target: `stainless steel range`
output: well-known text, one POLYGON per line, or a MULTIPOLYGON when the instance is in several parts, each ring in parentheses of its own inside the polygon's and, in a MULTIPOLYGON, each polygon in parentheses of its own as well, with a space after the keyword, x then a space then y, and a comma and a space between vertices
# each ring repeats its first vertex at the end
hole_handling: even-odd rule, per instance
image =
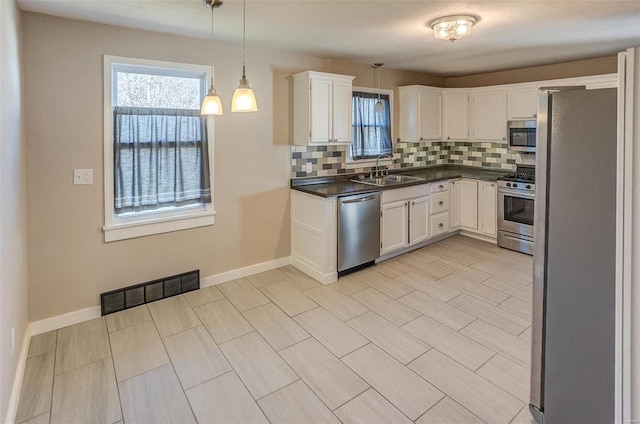
POLYGON ((498 179, 498 223, 497 245, 502 247, 528 254, 533 255, 534 229, 535 176, 535 167, 527 165, 518 165, 515 173, 505 175, 498 179))

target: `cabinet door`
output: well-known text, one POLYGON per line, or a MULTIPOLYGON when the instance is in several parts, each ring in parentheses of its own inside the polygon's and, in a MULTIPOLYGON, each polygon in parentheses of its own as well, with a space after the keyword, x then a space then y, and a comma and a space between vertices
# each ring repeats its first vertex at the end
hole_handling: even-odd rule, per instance
POLYGON ((463 229, 476 232, 479 230, 478 221, 478 182, 473 180, 460 180, 460 224, 463 229))
POLYGON ((469 93, 449 93, 445 92, 443 96, 443 131, 444 139, 449 140, 465 140, 469 138, 469 93))
POLYGON ((471 114, 472 139, 477 140, 506 141, 507 111, 507 96, 505 88, 500 90, 484 91, 475 92, 472 97, 471 114))
POLYGON ((416 87, 408 86, 410 87, 399 87, 399 137, 401 141, 418 141, 418 91, 416 87))
POLYGON ((420 114, 419 116, 420 140, 442 140, 442 91, 435 89, 419 89, 419 108, 420 114))
POLYGON ((332 80, 327 78, 323 78, 313 77, 311 81, 310 116, 311 132, 310 143, 327 143, 332 138, 331 120, 332 122, 332 80))
POLYGON ((395 250, 409 246, 408 237, 408 201, 400 201, 384 204, 382 206, 381 229, 381 255, 384 255, 395 250))
POLYGON ((447 211, 443 213, 436 214, 430 216, 430 220, 431 236, 434 237, 445 233, 449 231, 450 227, 450 217, 447 211))
POLYGON ((332 137, 337 142, 351 142, 353 133, 352 124, 352 86, 351 81, 334 80, 333 84, 332 97, 332 107, 333 111, 332 120, 332 137))
POLYGON ((450 225, 452 230, 460 228, 461 211, 460 207, 461 203, 460 193, 461 183, 460 185, 461 180, 454 180, 450 182, 450 192, 451 196, 450 209, 450 225))
POLYGON ((537 96, 538 90, 534 87, 530 88, 517 88, 509 90, 509 112, 508 119, 534 119, 537 114, 537 96))
POLYGON ((410 201, 409 218, 410 226, 409 239, 409 244, 412 245, 419 243, 429 238, 428 226, 429 214, 429 196, 424 196, 426 197, 417 198, 410 201))
POLYGON ((494 237, 497 237, 497 190, 496 183, 490 182, 481 182, 481 204, 482 234, 494 237))

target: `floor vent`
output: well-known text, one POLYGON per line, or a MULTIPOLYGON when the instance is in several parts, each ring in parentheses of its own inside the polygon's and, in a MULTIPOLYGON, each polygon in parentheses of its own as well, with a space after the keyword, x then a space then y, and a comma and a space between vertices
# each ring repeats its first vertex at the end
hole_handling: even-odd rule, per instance
POLYGON ((199 270, 195 270, 184 273, 123 288, 107 292, 101 294, 101 315, 106 315, 158 300, 174 296, 183 293, 199 289, 200 285, 199 270))

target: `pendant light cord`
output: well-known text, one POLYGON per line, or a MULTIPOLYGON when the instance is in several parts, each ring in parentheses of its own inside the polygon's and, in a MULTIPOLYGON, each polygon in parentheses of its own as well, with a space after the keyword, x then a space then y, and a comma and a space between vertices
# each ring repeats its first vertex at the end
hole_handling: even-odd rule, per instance
POLYGON ((246 33, 246 0, 243 0, 243 50, 242 61, 243 65, 242 78, 246 80, 245 69, 245 55, 246 33))
POLYGON ((215 86, 214 85, 213 80, 214 67, 213 64, 215 53, 214 55, 214 50, 215 50, 213 45, 214 43, 214 10, 213 3, 210 8, 211 8, 211 41, 212 49, 211 47, 212 58, 212 62, 211 83, 211 87, 215 86))

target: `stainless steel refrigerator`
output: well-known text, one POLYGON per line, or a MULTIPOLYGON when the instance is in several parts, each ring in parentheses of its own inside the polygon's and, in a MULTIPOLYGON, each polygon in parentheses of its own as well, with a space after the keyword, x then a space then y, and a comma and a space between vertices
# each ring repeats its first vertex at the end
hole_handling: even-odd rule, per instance
POLYGON ((534 283, 530 411, 539 424, 593 423, 614 423, 615 301, 616 206, 616 89, 586 90, 582 87, 540 89, 538 101, 535 216, 534 283))

